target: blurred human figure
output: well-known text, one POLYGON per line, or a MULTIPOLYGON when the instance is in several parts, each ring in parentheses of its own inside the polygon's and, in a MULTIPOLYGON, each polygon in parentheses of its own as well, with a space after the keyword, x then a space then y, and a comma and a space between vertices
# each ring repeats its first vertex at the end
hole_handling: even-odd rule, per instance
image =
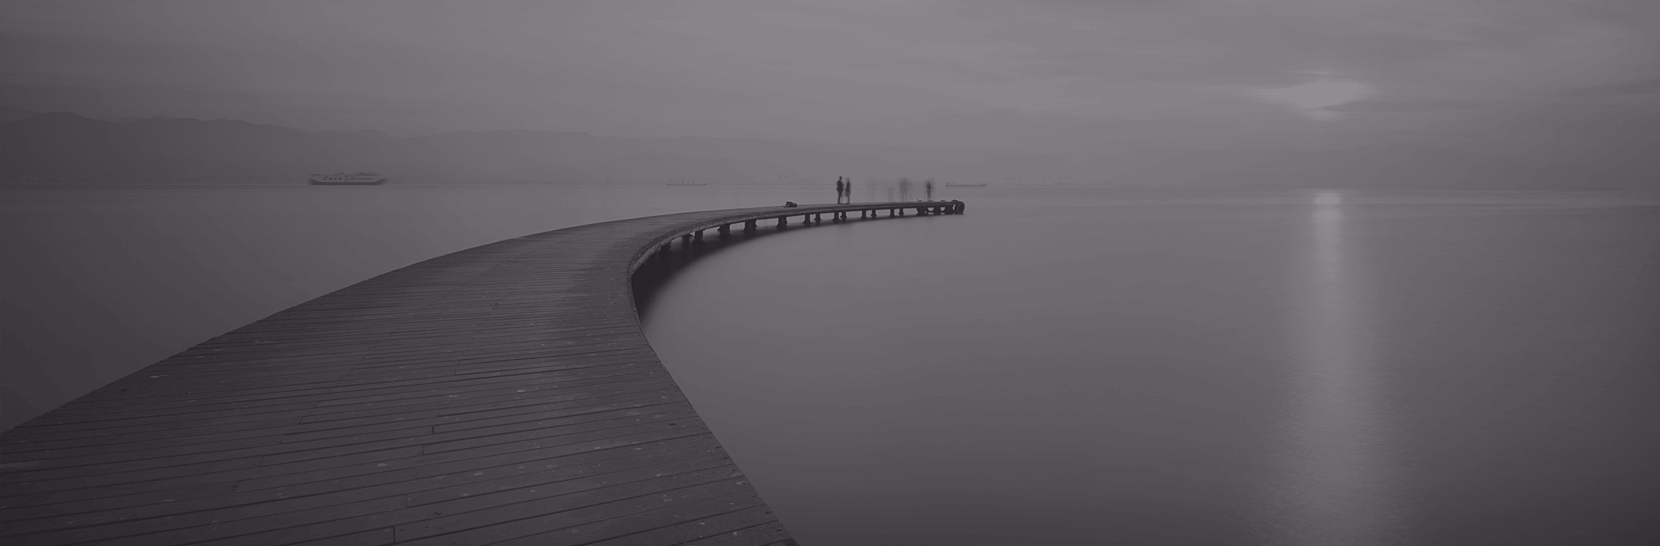
POLYGON ((931 201, 933 200, 934 183, 933 179, 928 179, 925 183, 926 200, 931 201))
POLYGON ((910 191, 912 184, 907 178, 903 177, 898 181, 898 186, 900 201, 910 201, 910 191))
POLYGON ((845 189, 843 179, 839 176, 836 182, 837 203, 840 204, 842 203, 842 199, 845 194, 845 189))

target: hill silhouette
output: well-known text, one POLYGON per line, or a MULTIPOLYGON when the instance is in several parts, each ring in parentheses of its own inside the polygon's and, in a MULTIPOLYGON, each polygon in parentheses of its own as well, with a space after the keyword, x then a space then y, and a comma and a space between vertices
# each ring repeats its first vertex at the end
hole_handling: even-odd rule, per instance
POLYGON ((310 132, 231 120, 151 119, 121 122, 103 121, 69 113, 51 113, 0 123, 0 181, 11 183, 302 183, 311 172, 377 170, 399 181, 425 183, 505 182, 582 184, 611 182, 661 184, 675 179, 724 184, 766 184, 784 180, 834 178, 839 167, 877 168, 897 173, 922 172, 943 164, 966 162, 980 154, 976 151, 851 145, 786 143, 751 139, 606 137, 579 132, 511 130, 454 132, 423 137, 394 137, 378 131, 336 131, 310 132))
POLYGON ((55 183, 110 183, 133 182, 176 183, 244 182, 299 178, 310 172, 342 166, 332 153, 308 134, 284 128, 229 120, 151 119, 119 123, 100 121, 69 113, 47 113, 0 125, 0 149, 7 150, 0 162, 0 178, 55 183))
POLYGON ((518 130, 462 131, 419 137, 396 137, 377 131, 304 131, 232 120, 161 119, 106 121, 63 112, 38 114, 10 107, 1 111, 0 135, 0 183, 302 184, 310 173, 375 170, 398 182, 441 183, 661 184, 672 180, 721 184, 827 183, 837 176, 924 177, 985 182, 995 186, 1066 181, 1072 185, 1203 187, 1294 187, 1468 189, 1659 189, 1653 181, 1623 178, 1597 168, 1427 146, 1395 144, 1299 149, 1262 148, 1205 150, 1115 149, 1058 154, 714 138, 622 138, 578 132, 518 130))

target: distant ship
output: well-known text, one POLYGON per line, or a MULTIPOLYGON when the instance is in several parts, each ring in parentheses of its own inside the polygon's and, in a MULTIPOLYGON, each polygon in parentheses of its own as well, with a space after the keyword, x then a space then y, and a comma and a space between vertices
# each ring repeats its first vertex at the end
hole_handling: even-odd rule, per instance
POLYGON ((389 180, 377 172, 362 171, 354 173, 316 174, 310 176, 309 183, 313 185, 383 185, 389 180))
POLYGON ((944 185, 947 187, 965 187, 982 188, 988 185, 984 183, 964 183, 948 182, 944 185))

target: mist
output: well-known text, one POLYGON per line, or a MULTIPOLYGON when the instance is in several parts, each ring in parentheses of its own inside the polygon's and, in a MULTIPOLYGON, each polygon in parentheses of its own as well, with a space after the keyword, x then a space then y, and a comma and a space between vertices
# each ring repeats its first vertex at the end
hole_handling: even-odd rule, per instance
POLYGON ((1092 544, 1660 544, 1660 395, 1660 3, 1653 0, 715 0, 17 1, 0 3, 0 542, 36 544, 745 544, 754 546, 1092 544))
MULTIPOLYGON (((825 182, 841 175, 976 178, 973 182, 1025 183, 1065 177, 1085 185, 1194 185, 1206 169, 1239 170, 1307 150, 1340 150, 1311 169, 1329 171, 1351 161, 1412 186, 1521 187, 1552 185, 1515 174, 1553 168, 1574 187, 1647 187, 1651 146, 1660 136, 1660 10, 1650 2, 1611 0, 1344 2, 1195 0, 1175 2, 656 2, 490 2, 461 6, 435 2, 273 3, 241 2, 21 2, 3 7, 0 101, 13 121, 34 113, 66 112, 113 122, 166 118, 234 120, 307 132, 306 152, 272 160, 286 165, 391 170, 426 179, 604 183, 671 179, 674 172, 716 183, 825 182), (1423 175, 1411 166, 1428 161, 1448 175, 1423 175)), ((82 174, 12 164, 5 181, 85 178, 82 174)), ((269 167, 229 164, 215 173, 230 180, 270 176, 269 167)), ((1283 172, 1261 172, 1283 185, 1332 185, 1325 173, 1287 182, 1283 172)), ((267 150, 271 144, 226 137, 225 146, 267 150)), ((39 141, 37 134, 9 126, 6 138, 39 141)))

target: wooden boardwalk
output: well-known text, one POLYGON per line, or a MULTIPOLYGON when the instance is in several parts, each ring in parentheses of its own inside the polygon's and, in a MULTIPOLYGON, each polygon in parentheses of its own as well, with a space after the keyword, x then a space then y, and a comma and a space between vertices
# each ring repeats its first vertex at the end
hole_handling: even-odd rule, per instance
POLYGON ((792 226, 811 214, 825 221, 904 206, 915 215, 921 203, 756 208, 676 214, 586 225, 502 241, 421 262, 339 290, 219 336, 125 377, 0 435, 0 542, 7 544, 565 544, 795 544, 688 403, 642 334, 630 288, 630 273, 673 240, 708 229, 774 226, 784 214, 792 226))

